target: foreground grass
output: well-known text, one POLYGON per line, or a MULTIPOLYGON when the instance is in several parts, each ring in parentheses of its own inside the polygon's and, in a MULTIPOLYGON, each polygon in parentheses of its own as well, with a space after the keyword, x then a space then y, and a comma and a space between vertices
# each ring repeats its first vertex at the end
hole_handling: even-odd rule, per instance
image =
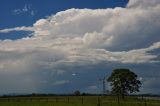
POLYGON ((160 106, 160 101, 158 100, 151 100, 139 99, 135 97, 128 97, 124 100, 119 100, 115 97, 109 96, 102 97, 98 96, 56 96, 52 97, 20 97, 4 98, 0 98, 0 106, 160 106))

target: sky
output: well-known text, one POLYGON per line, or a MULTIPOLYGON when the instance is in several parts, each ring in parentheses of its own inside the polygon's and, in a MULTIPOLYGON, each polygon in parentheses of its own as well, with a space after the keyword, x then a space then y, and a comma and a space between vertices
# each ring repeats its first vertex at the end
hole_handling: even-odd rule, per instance
MULTIPOLYGON (((134 72, 138 75, 138 79, 143 83, 139 93, 145 93, 160 94, 160 70, 159 72, 160 64, 160 16, 159 12, 160 10, 160 0, 89 0, 81 1, 83 0, 51 0, 40 1, 26 0, 16 0, 12 1, 6 0, 0 0, 0 14, 1 12, 0 21, 0 94, 19 93, 71 93, 78 89, 82 92, 95 93, 102 93, 102 83, 101 79, 109 76, 114 69, 119 68, 127 68, 134 72)), ((109 85, 106 81, 106 89, 110 89, 109 85)))

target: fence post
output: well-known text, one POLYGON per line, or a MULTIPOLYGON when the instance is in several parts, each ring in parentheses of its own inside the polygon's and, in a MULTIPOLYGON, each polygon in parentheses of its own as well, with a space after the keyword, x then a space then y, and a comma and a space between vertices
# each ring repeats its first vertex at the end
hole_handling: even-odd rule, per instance
POLYGON ((112 100, 110 103, 110 106, 112 106, 112 100))
POLYGON ((118 105, 119 106, 120 106, 120 100, 119 99, 120 99, 118 94, 118 105))
POLYGON ((56 96, 56 104, 58 102, 58 98, 56 96))
POLYGON ((144 105, 147 106, 147 103, 145 98, 144 102, 145 101, 144 105))
POLYGON ((30 99, 31 103, 32 101, 32 96, 30 99))
POLYGON ((101 102, 100 97, 98 97, 98 101, 97 106, 101 106, 101 102))
POLYGON ((82 105, 83 103, 83 95, 81 99, 82 99, 82 105))
POLYGON ((46 102, 50 101, 48 99, 50 98, 46 98, 46 102))
POLYGON ((9 103, 9 99, 8 97, 8 101, 9 103))

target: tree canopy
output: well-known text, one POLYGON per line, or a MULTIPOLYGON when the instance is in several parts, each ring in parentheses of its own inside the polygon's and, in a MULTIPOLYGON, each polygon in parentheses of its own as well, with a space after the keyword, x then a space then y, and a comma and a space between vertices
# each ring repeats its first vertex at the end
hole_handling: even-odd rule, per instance
POLYGON ((121 95, 124 99, 124 96, 128 94, 128 93, 139 92, 139 89, 141 85, 141 83, 138 79, 138 76, 133 72, 128 69, 120 68, 122 69, 117 69, 113 70, 112 74, 111 75, 108 79, 107 78, 108 83, 109 81, 112 88, 112 93, 117 95, 121 95))
POLYGON ((79 90, 75 90, 77 91, 74 91, 74 95, 76 96, 80 96, 81 94, 79 90))

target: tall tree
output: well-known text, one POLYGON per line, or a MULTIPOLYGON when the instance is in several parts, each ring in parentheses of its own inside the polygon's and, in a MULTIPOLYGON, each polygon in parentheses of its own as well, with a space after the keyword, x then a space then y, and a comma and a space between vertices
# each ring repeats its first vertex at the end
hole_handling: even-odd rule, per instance
POLYGON ((136 74, 128 69, 121 68, 123 69, 117 69, 113 70, 113 71, 111 75, 108 79, 107 78, 108 83, 109 81, 112 88, 112 93, 122 97, 124 100, 124 96, 128 94, 128 93, 139 92, 139 89, 141 85, 141 82, 136 78, 138 78, 136 74))

